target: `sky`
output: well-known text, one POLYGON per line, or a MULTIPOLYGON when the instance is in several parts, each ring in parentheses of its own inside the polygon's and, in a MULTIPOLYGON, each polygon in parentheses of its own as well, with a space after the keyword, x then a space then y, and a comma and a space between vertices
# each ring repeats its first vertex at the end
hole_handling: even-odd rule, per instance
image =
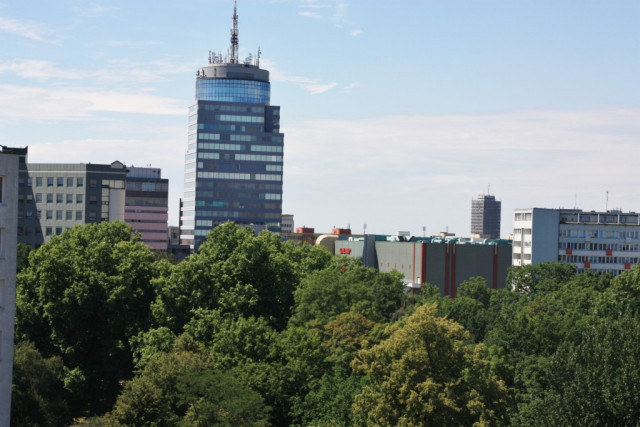
MULTIPOLYGON (((640 0, 238 0, 240 58, 262 51, 260 66, 271 72, 271 104, 281 106, 281 130, 285 135, 283 213, 294 214, 295 226, 315 227, 317 232, 348 226, 356 233, 390 234, 400 231, 430 235, 447 230, 463 237, 470 234, 471 200, 481 194, 492 194, 502 202, 502 237, 511 233, 514 209, 531 207, 640 210, 640 0)), ((107 0, 0 0, 0 144, 15 147, 29 146, 29 162, 61 162, 108 163, 118 160, 130 166, 157 166, 170 181, 169 224, 178 225, 187 138, 187 111, 194 98, 196 70, 207 63, 208 51, 227 53, 233 0, 138 1, 107 0)))

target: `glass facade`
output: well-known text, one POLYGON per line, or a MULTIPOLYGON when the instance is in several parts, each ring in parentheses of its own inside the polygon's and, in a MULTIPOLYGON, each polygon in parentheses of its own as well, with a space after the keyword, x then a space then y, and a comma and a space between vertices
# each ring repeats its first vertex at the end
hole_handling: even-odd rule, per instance
POLYGON ((258 81, 251 81, 231 79, 198 79, 196 82, 196 99, 201 100, 241 103, 248 103, 268 105, 270 97, 270 83, 258 81))
MULTIPOLYGON (((252 79, 250 75, 245 79, 216 78, 201 74, 196 81, 196 101, 189 109, 188 143, 185 159, 185 190, 181 208, 181 240, 197 249, 209 231, 218 224, 231 220, 240 225, 253 226, 257 231, 264 229, 279 231, 282 210, 283 136, 280 132, 279 107, 270 105, 270 86, 268 82, 252 79)), ((236 66, 231 64, 216 64, 215 74, 227 76, 236 66)))

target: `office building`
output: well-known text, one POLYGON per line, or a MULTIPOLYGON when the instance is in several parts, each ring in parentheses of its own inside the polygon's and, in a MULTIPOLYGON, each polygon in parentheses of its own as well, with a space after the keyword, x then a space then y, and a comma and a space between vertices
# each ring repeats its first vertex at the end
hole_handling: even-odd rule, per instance
POLYGON ((11 148, 0 146, 0 426, 9 426, 10 420, 12 380, 14 330, 16 273, 17 261, 18 194, 18 185, 20 164, 26 162, 26 149, 11 148))
POLYGON ((136 231, 140 234, 143 242, 155 250, 166 251, 168 246, 168 179, 161 178, 161 169, 146 167, 129 167, 126 176, 126 186, 124 220, 136 231))
POLYGON ((185 180, 180 219, 181 241, 189 242, 192 248, 197 248, 211 229, 219 224, 230 220, 240 225, 251 226, 257 231, 264 229, 279 232, 282 212, 283 136, 279 129, 280 107, 270 105, 270 92, 269 71, 259 68, 260 52, 254 57, 250 55, 243 62, 238 59, 238 17, 234 6, 230 48, 227 56, 210 52, 208 64, 197 71, 195 102, 189 109, 188 143, 185 161, 185 180))
POLYGON ((366 236, 350 239, 335 239, 331 241, 335 255, 344 255, 361 259, 366 266, 377 268, 380 272, 398 271, 403 275, 405 284, 413 291, 418 291, 424 283, 438 287, 442 296, 456 297, 458 287, 465 281, 475 277, 483 277, 490 288, 500 289, 505 287, 508 269, 511 264, 511 242, 504 240, 488 240, 476 241, 461 239, 453 237, 449 238, 431 237, 422 238, 399 236, 387 236, 365 235, 366 236))
POLYGON ((59 235, 66 229, 79 224, 94 223, 117 220, 124 221, 126 166, 120 162, 116 161, 110 164, 89 164, 21 163, 18 203, 18 240, 35 248, 48 241, 54 235, 59 235))
POLYGON ((574 264, 578 272, 591 271, 599 273, 609 273, 615 276, 634 267, 640 260, 640 215, 634 212, 624 213, 618 209, 604 212, 584 211, 577 209, 554 209, 532 208, 515 210, 514 218, 513 252, 512 261, 515 266, 536 264, 548 261, 559 261, 574 264))
POLYGON ((501 202, 496 200, 494 195, 479 195, 477 199, 472 199, 471 214, 471 235, 475 234, 494 239, 500 239, 501 202))
POLYGON ((294 232, 294 215, 292 214, 282 214, 281 221, 281 233, 282 235, 286 235, 294 232))

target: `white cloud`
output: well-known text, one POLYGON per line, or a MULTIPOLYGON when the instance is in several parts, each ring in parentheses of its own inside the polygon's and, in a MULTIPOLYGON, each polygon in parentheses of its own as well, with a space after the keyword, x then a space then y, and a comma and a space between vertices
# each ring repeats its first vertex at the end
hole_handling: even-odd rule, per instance
POLYGON ((357 120, 320 120, 301 123, 285 128, 285 209, 307 224, 325 230, 339 222, 369 223, 371 232, 390 233, 407 227, 418 233, 425 224, 431 232, 442 231, 447 225, 458 234, 468 234, 470 199, 490 187, 502 202, 503 234, 509 234, 513 209, 517 207, 573 207, 575 197, 584 209, 604 209, 604 193, 609 189, 610 205, 636 211, 640 209, 640 169, 636 166, 640 155, 640 110, 603 110, 599 111, 524 111, 487 115, 423 116, 394 116, 357 120))
POLYGON ((302 11, 304 12, 299 12, 298 15, 305 17, 316 19, 320 19, 322 17, 319 13, 307 11, 302 11))
POLYGON ((263 68, 268 69, 270 72, 271 81, 276 81, 294 84, 302 88, 311 95, 315 95, 324 93, 338 86, 337 82, 324 83, 320 79, 300 76, 295 76, 282 72, 276 68, 274 61, 262 60, 263 68))
POLYGON ((0 17, 0 31, 37 41, 51 43, 55 43, 55 41, 46 39, 45 36, 46 31, 42 24, 0 17))
POLYGON ((60 68, 49 61, 27 59, 23 60, 15 60, 8 62, 0 63, 0 73, 11 72, 24 79, 33 79, 41 81, 58 80, 85 80, 94 84, 111 84, 116 82, 138 85, 142 83, 154 83, 168 81, 170 76, 174 74, 189 72, 197 68, 197 64, 165 59, 143 62, 126 59, 120 59, 108 61, 103 68, 93 71, 87 71, 70 68, 60 68))
POLYGON ((351 36, 355 37, 360 35, 364 33, 364 31, 360 29, 355 29, 357 30, 352 30, 350 33, 351 36))
POLYGON ((0 116, 4 118, 36 120, 73 120, 89 116, 99 111, 105 112, 136 113, 158 115, 185 115, 185 106, 181 100, 157 96, 147 93, 135 93, 76 88, 72 89, 58 89, 5 85, 0 85, 0 91, 3 95, 0 99, 0 116))
POLYGON ((359 82, 354 82, 352 83, 347 85, 342 89, 346 92, 348 92, 354 89, 356 89, 362 87, 362 84, 359 82))

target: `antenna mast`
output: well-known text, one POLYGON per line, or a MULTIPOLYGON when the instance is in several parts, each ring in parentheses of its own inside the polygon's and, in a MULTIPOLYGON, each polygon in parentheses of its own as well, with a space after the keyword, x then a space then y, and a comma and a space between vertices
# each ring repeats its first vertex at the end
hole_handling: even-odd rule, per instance
POLYGON ((231 39, 230 54, 229 63, 238 63, 238 20, 236 0, 234 0, 234 11, 232 19, 233 24, 231 31, 231 39))

